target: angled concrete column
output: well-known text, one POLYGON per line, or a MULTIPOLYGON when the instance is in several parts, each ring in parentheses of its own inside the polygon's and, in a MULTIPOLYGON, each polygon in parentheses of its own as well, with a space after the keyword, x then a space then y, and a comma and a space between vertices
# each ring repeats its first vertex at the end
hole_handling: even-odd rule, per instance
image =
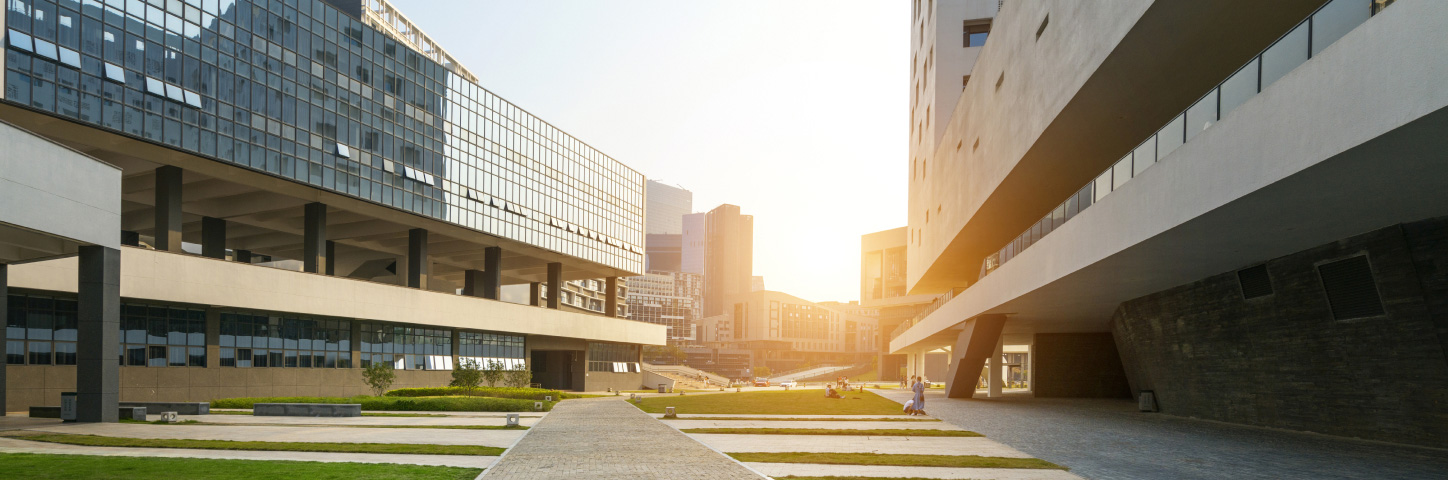
POLYGON ((562 276, 562 264, 558 262, 553 262, 548 264, 547 271, 548 278, 547 285, 547 308, 554 309, 559 309, 559 300, 561 296, 562 276))
POLYGON ((202 217, 202 253, 204 257, 219 259, 225 259, 226 243, 226 233, 227 225, 225 219, 210 217, 202 217))
POLYGON ((482 297, 485 272, 481 270, 474 270, 470 269, 464 271, 464 279, 463 296, 482 297))
POLYGON ((120 294, 120 254, 118 250, 100 246, 85 246, 80 248, 78 275, 78 304, 77 379, 77 420, 84 422, 118 422, 119 369, 118 365, 120 294))
POLYGON ((234 252, 235 256, 234 260, 237 262, 242 263, 250 264, 252 261, 252 252, 249 250, 235 250, 234 252))
POLYGON ((429 273, 428 246, 428 230, 416 228, 409 231, 407 270, 407 286, 413 288, 427 289, 427 277, 429 273))
POLYGON ((533 306, 542 306, 541 301, 542 296, 541 294, 542 284, 539 282, 531 282, 529 291, 530 299, 529 304, 533 306))
POLYGON ((484 268, 484 272, 481 297, 496 300, 500 299, 501 279, 502 247, 489 247, 485 249, 484 268))
POLYGON ((989 368, 988 397, 1000 397, 1002 394, 1002 383, 1003 385, 1002 372, 1003 343, 998 336, 995 347, 990 360, 989 368))
POLYGON ((157 250, 182 252, 182 230, 183 226, 182 211, 182 171, 179 167, 163 166, 155 169, 155 185, 154 246, 157 250))
POLYGON ((618 317, 617 290, 617 283, 618 277, 606 277, 606 284, 605 317, 618 317))
POLYGON ((335 268, 336 262, 335 249, 336 245, 334 241, 327 240, 325 244, 325 255, 326 261, 325 274, 331 276, 335 276, 335 268))
POLYGON ((305 206, 304 235, 304 271, 311 273, 323 273, 326 262, 326 229, 327 205, 320 203, 310 203, 305 206))
MULTIPOLYGON (((8 265, 0 262, 0 324, 4 324, 8 325, 8 265)), ((6 373, 7 367, 4 362, 0 362, 0 417, 5 416, 6 406, 6 373)))
POLYGON ((952 398, 970 398, 974 395, 979 376, 986 360, 996 353, 1005 319, 1005 315, 983 315, 967 321, 965 330, 960 333, 951 354, 956 356, 956 361, 951 362, 947 379, 947 397, 952 398))

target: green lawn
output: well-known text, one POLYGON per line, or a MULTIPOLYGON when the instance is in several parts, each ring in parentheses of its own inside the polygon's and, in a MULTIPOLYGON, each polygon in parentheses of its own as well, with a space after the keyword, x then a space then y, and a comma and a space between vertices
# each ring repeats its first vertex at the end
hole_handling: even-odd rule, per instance
MULTIPOLYGON (((357 396, 353 397, 250 397, 218 399, 211 401, 211 408, 242 409, 252 409, 255 403, 315 403, 360 404, 362 410, 383 411, 453 411, 476 412, 532 412, 536 401, 526 399, 460 396, 407 397, 386 396, 382 397, 370 396, 357 396)), ((556 402, 541 401, 544 411, 549 411, 556 402)))
POLYGON ((291 478, 316 480, 400 479, 415 480, 471 480, 482 471, 478 469, 387 464, 335 463, 284 461, 269 461, 103 456, 32 454, 19 453, 15 454, 0 453, 0 465, 4 465, 5 477, 9 479, 69 479, 84 478, 94 480, 149 478, 171 478, 213 480, 250 480, 270 478, 291 478))
POLYGON ((246 427, 253 426, 311 427, 364 428, 421 429, 453 429, 476 430, 526 430, 530 427, 522 426, 492 425, 352 425, 318 424, 272 423, 241 423, 203 422, 195 420, 184 420, 173 423, 169 423, 162 420, 152 421, 143 421, 123 419, 121 423, 151 424, 162 425, 200 425, 246 427))
POLYGON ((7 432, 5 436, 24 440, 87 446, 203 449, 218 450, 277 451, 296 451, 342 453, 421 454, 499 456, 505 448, 468 445, 393 444, 383 443, 341 443, 240 441, 173 439, 151 439, 51 433, 25 431, 21 432, 7 432))
POLYGON ((1035 458, 1020 458, 942 455, 852 453, 763 452, 727 453, 741 462, 834 464, 843 465, 921 466, 930 467, 978 468, 1067 469, 1058 465, 1035 458))
POLYGON ((725 393, 691 396, 677 396, 644 398, 637 406, 645 412, 654 413, 664 413, 665 407, 674 406, 677 414, 764 414, 787 415, 903 415, 902 405, 869 392, 844 392, 845 399, 826 398, 821 390, 763 391, 736 393, 725 393))
POLYGON ((818 435, 841 436, 898 436, 921 437, 979 437, 984 436, 975 432, 960 430, 902 429, 847 429, 783 428, 691 428, 680 430, 684 433, 715 434, 751 434, 774 435, 818 435))
POLYGON ((792 476, 772 477, 776 479, 803 480, 940 480, 924 477, 875 477, 853 476, 792 476))
POLYGON ((723 417, 701 416, 680 416, 675 420, 701 420, 724 421, 853 421, 868 421, 875 422, 879 421, 902 422, 939 422, 942 420, 930 418, 893 417, 873 418, 848 418, 826 417, 723 417))
MULTIPOLYGON (((453 417, 458 415, 434 414, 425 414, 393 413, 363 412, 361 416, 384 417, 453 417)), ((244 411, 230 410, 212 410, 208 413, 214 415, 240 415, 253 416, 253 412, 249 410, 244 411)))

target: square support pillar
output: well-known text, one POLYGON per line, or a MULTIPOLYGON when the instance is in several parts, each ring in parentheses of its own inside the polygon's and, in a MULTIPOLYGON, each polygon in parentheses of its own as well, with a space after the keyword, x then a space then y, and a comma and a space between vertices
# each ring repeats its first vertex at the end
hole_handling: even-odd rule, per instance
POLYGON ((77 420, 83 422, 118 422, 119 374, 119 359, 120 275, 120 250, 99 246, 82 246, 80 250, 78 274, 78 323, 76 383, 77 401, 77 420))
POLYGON ((542 306, 541 301, 541 294, 542 284, 539 282, 530 282, 529 293, 530 297, 529 304, 533 306, 542 306))
POLYGON ((336 257, 335 252, 336 242, 329 240, 325 242, 325 255, 326 261, 325 274, 329 276, 335 276, 336 257))
POLYGON ((140 236, 138 232, 132 231, 123 231, 121 233, 121 245, 139 247, 140 245, 140 236))
POLYGON ((474 270, 470 269, 464 271, 464 285, 462 293, 465 296, 478 297, 482 297, 483 291, 483 285, 485 282, 485 272, 480 270, 474 270))
POLYGON ((303 260, 305 272, 314 273, 324 273, 324 267, 327 262, 326 253, 326 243, 327 205, 313 202, 305 205, 303 260))
POLYGON ((484 266, 484 272, 481 297, 489 299, 496 300, 500 299, 500 291, 502 283, 501 277, 502 273, 501 269, 502 257, 503 252, 501 247, 488 247, 485 249, 484 266))
POLYGON ((239 249, 234 251, 235 258, 234 259, 236 262, 248 264, 252 263, 252 252, 249 250, 241 250, 239 249))
POLYGON ((1002 340, 998 337, 996 341, 994 352, 990 360, 989 369, 988 397, 993 398, 1002 396, 1003 373, 1002 370, 1003 344, 1002 340))
MULTIPOLYGON (((0 324, 4 324, 8 325, 8 265, 0 262, 0 324)), ((6 395, 6 373, 7 367, 4 363, 0 363, 0 417, 5 416, 7 396, 6 395)))
POLYGON ((618 308, 617 295, 618 287, 617 285, 618 277, 606 277, 606 283, 605 316, 610 317, 618 317, 618 308))
POLYGON ((227 225, 225 219, 210 217, 202 217, 202 256, 217 259, 225 259, 226 252, 227 225))
POLYGON ((547 265, 547 308, 554 309, 558 309, 561 296, 562 276, 562 264, 558 262, 552 262, 547 265))
POLYGON ((155 169, 155 183, 154 248, 158 250, 178 252, 182 251, 182 230, 183 226, 182 211, 183 192, 182 171, 178 166, 163 166, 155 169))
POLYGON ((408 245, 407 271, 406 282, 408 287, 423 289, 427 289, 427 279, 429 272, 428 247, 428 230, 415 228, 409 230, 408 245))

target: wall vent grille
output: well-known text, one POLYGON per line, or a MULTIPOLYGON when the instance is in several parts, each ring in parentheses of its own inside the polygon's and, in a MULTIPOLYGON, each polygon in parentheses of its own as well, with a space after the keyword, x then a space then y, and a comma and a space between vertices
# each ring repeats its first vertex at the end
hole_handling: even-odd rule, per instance
POLYGON ((1342 320, 1371 317, 1386 314, 1372 274, 1370 264, 1366 255, 1360 255, 1355 257, 1322 264, 1317 267, 1334 319, 1342 320))
POLYGON ((1237 272, 1242 295, 1244 299, 1251 299, 1268 296, 1274 294, 1267 269, 1265 264, 1240 270, 1237 272))

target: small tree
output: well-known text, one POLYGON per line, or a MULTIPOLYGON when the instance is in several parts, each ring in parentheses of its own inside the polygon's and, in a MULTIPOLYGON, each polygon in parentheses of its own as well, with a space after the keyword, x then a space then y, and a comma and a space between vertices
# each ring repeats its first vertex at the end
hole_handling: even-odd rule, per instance
POLYGON ((484 379, 483 371, 476 360, 468 359, 463 359, 452 372, 452 381, 450 385, 456 387, 460 387, 471 396, 484 379))
POLYGON ((375 396, 383 396, 395 381, 396 376, 391 364, 384 362, 372 362, 370 365, 363 369, 362 374, 364 378, 364 382, 371 388, 375 396))
POLYGON ((755 376, 760 377, 767 377, 773 372, 770 368, 766 366, 758 366, 753 369, 755 376))
POLYGON ((525 366, 519 366, 519 367, 506 371, 506 377, 504 381, 506 386, 517 388, 524 388, 529 386, 531 382, 532 372, 525 366))
POLYGON ((481 374, 483 379, 487 382, 490 387, 495 387, 497 383, 503 379, 504 375, 504 367, 502 363, 495 360, 489 360, 488 364, 486 369, 482 370, 481 374))

